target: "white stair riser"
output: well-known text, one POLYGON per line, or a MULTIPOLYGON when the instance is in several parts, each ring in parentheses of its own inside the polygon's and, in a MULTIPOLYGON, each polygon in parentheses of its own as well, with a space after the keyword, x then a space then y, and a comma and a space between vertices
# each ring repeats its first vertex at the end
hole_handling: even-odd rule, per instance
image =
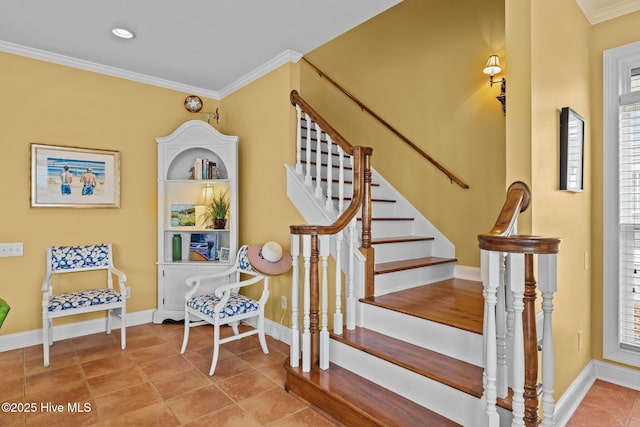
POLYGON ((480 426, 481 412, 481 404, 480 399, 391 363, 332 339, 330 345, 330 358, 332 362, 365 378, 443 416, 464 426, 480 426))
MULTIPOLYGON (((372 198, 384 198, 379 187, 371 185, 371 192, 372 198)), ((344 197, 351 197, 353 190, 353 186, 349 183, 345 183, 344 188, 344 197)), ((332 193, 334 196, 338 196, 339 186, 339 182, 332 182, 332 193)), ((337 180, 337 176, 332 179, 337 180)))
MULTIPOLYGON (((412 235, 413 227, 413 221, 407 220, 400 220, 396 221, 372 221, 371 229, 372 237, 375 238, 403 236, 412 235)), ((361 233, 361 222, 358 220, 358 233, 361 233)))
POLYGON ((399 242, 395 243, 375 244, 375 259, 376 263, 388 262, 409 259, 431 256, 432 242, 431 240, 420 240, 422 241, 399 242))
POLYGON ((382 295, 419 286, 453 278, 454 262, 434 265, 381 274, 374 275, 375 287, 375 295, 382 295))
POLYGON ((395 217, 399 216, 397 212, 398 208, 398 204, 394 202, 382 201, 377 201, 373 200, 372 203, 372 217, 395 217))
POLYGON ((362 326, 375 331, 437 352, 478 366, 483 366, 483 340, 481 335, 438 323, 418 318, 398 312, 359 302, 362 316, 362 326))

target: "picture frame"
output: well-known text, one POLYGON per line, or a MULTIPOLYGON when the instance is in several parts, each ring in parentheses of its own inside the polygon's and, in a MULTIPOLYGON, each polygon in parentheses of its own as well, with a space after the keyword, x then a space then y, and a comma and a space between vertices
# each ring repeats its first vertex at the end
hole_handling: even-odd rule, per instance
POLYGON ((39 144, 32 143, 30 147, 31 155, 31 207, 114 208, 120 208, 120 153, 117 151, 39 144))
POLYGON ((582 192, 584 188, 584 145, 585 131, 584 133, 585 122, 583 117, 569 107, 562 107, 560 115, 560 181, 559 185, 560 189, 575 192, 582 192))
POLYGON ((171 227, 176 228, 195 228, 196 224, 196 206, 193 204, 171 204, 170 223, 171 227))
POLYGON ((216 233, 192 233, 190 236, 189 259, 191 261, 216 261, 218 257, 218 237, 216 233))
POLYGON ((219 253, 219 260, 222 262, 229 262, 230 258, 230 249, 225 247, 221 247, 219 253))

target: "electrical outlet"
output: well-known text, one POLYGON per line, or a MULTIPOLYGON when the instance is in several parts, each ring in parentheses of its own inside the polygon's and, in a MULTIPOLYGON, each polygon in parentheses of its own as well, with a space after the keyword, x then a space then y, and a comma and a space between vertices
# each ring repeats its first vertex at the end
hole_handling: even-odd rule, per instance
POLYGON ((287 298, 286 296, 282 296, 281 299, 281 308, 284 310, 288 309, 287 308, 287 298))
POLYGON ((0 257, 15 257, 23 255, 23 242, 18 242, 16 243, 0 243, 0 257))
POLYGON ((125 297, 128 299, 131 297, 131 289, 130 287, 126 287, 125 289, 126 293, 125 297))

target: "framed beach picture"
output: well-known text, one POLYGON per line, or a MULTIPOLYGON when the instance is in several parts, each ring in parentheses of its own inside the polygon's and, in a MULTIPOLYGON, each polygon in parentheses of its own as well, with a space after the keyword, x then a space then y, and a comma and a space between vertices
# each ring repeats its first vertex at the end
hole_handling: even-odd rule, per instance
POLYGON ((31 207, 103 207, 120 208, 120 163, 119 152, 115 151, 35 144, 31 144, 31 207))
POLYGON ((189 260, 194 261, 214 261, 217 259, 218 251, 218 243, 217 234, 213 233, 192 233, 190 237, 189 260))

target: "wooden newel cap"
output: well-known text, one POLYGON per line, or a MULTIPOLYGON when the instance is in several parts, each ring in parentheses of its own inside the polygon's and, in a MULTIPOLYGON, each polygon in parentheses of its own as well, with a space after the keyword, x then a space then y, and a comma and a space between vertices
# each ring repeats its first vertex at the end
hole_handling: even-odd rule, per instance
POLYGON ((515 235, 506 237, 489 234, 482 234, 478 236, 479 245, 481 249, 497 252, 536 254, 554 254, 559 252, 560 238, 519 235, 515 235))

